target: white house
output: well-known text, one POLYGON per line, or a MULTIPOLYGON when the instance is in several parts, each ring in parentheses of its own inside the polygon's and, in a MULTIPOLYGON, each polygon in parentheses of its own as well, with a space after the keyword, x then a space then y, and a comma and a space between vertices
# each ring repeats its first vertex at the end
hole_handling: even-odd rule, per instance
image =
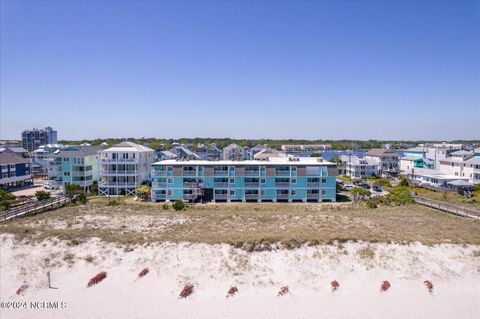
POLYGON ((393 150, 389 149, 370 149, 365 155, 365 159, 369 162, 377 163, 378 167, 378 177, 385 174, 398 174, 400 171, 400 167, 399 154, 393 150))
POLYGON ((366 159, 355 156, 342 155, 340 158, 345 165, 345 175, 346 175, 352 178, 358 178, 369 177, 373 175, 377 175, 379 171, 379 166, 376 161, 366 159))
POLYGON ((98 187, 100 195, 128 195, 135 194, 137 186, 145 182, 150 183, 151 165, 154 161, 154 149, 131 142, 123 142, 99 152, 99 183, 98 187))

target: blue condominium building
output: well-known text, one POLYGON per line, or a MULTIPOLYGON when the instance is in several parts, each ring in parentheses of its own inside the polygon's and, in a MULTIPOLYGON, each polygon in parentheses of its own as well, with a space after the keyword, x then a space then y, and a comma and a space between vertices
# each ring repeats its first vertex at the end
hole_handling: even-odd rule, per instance
POLYGON ((278 202, 305 202, 309 201, 320 202, 334 202, 336 198, 336 184, 337 166, 320 158, 274 158, 264 161, 249 160, 245 161, 233 161, 229 160, 215 161, 198 160, 190 161, 167 160, 154 163, 152 173, 152 202, 182 200, 195 202, 222 201, 230 202, 235 201, 278 202))

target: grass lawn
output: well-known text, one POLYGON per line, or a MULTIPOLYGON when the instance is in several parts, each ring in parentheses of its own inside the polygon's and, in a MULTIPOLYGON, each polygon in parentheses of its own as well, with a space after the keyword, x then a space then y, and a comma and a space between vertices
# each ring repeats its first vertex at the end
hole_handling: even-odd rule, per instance
POLYGON ((304 243, 315 244, 337 241, 400 242, 410 242, 417 241, 427 244, 445 243, 480 244, 480 221, 458 217, 414 204, 400 207, 380 207, 376 209, 368 209, 363 204, 345 203, 325 204, 305 203, 245 203, 201 204, 189 206, 186 210, 177 212, 170 208, 166 211, 161 204, 133 202, 130 198, 116 206, 108 206, 106 200, 96 199, 86 205, 69 207, 25 218, 0 223, 0 233, 14 233, 19 240, 35 241, 51 237, 68 240, 74 245, 93 237, 97 237, 105 241, 131 245, 160 241, 214 243, 227 243, 250 250, 268 247, 272 243, 280 243, 287 248, 296 247, 304 243))

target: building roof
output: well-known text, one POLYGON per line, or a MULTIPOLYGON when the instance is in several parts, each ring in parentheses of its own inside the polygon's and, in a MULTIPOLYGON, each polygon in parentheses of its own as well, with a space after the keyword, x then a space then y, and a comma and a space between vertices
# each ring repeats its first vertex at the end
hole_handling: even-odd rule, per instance
POLYGON ((160 153, 166 156, 174 158, 177 157, 177 154, 174 153, 170 151, 166 150, 165 151, 161 151, 160 153))
POLYGON ((227 150, 238 148, 243 149, 242 147, 235 143, 231 143, 233 144, 230 144, 224 148, 224 151, 227 150))
POLYGON ((8 164, 30 163, 30 160, 22 157, 13 153, 7 152, 1 152, 0 155, 0 163, 1 165, 8 164))
POLYGON ((407 149, 403 152, 420 152, 425 153, 425 149, 422 147, 414 147, 412 148, 407 149))
POLYGON ((465 161, 466 164, 469 164, 480 165, 480 158, 478 157, 473 157, 465 161))
POLYGON ((199 165, 216 166, 239 165, 258 165, 262 166, 277 165, 299 165, 322 166, 335 166, 336 164, 326 161, 325 161, 320 158, 304 158, 294 157, 296 158, 288 157, 274 157, 266 161, 250 160, 240 161, 222 160, 218 161, 196 160, 183 161, 171 160, 165 160, 154 163, 153 165, 173 165, 171 166, 180 165, 199 165))
POLYGON ((28 151, 22 147, 7 147, 5 148, 0 148, 0 152, 7 151, 9 151, 15 153, 28 153, 28 151))
POLYGON ((99 151, 103 150, 103 148, 99 146, 69 146, 61 150, 59 150, 53 153, 53 156, 58 157, 85 157, 95 155, 97 155, 99 151))
POLYGON ((288 155, 284 152, 273 149, 263 149, 254 155, 254 159, 266 159, 272 157, 285 157, 288 155))
POLYGON ((103 150, 106 152, 130 152, 134 151, 143 152, 154 152, 154 150, 148 147, 131 142, 127 141, 125 141, 103 150))
POLYGON ((474 186, 474 184, 469 182, 465 180, 454 180, 446 183, 450 184, 448 185, 459 187, 467 187, 474 186))
POLYGON ((459 150, 451 153, 452 157, 454 155, 473 155, 473 152, 464 150, 459 150))
POLYGON ((371 149, 364 155, 368 156, 377 157, 399 157, 399 154, 394 151, 390 149, 371 149))

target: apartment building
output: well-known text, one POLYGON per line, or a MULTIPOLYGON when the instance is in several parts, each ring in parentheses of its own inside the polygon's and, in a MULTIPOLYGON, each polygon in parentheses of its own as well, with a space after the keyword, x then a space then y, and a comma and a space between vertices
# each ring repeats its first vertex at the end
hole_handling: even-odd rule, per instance
POLYGON ((39 129, 35 128, 31 130, 24 130, 22 133, 22 147, 26 149, 31 152, 38 148, 42 145, 51 144, 57 144, 57 131, 50 127, 45 127, 47 128, 39 129))
POLYGON ((399 157, 400 159, 400 155, 393 150, 389 149, 370 149, 365 155, 365 160, 378 164, 378 176, 387 175, 397 175, 400 171, 400 162, 399 157))
POLYGON ((11 152, 0 152, 0 185, 6 187, 10 187, 26 185, 32 183, 32 180, 30 168, 30 159, 15 154, 11 152))
POLYGON ((154 162, 154 149, 131 142, 126 141, 109 148, 103 150, 99 152, 99 195, 130 195, 135 194, 137 186, 143 183, 150 183, 151 164, 154 162))
POLYGON ((223 160, 239 161, 244 160, 250 160, 254 157, 252 157, 252 153, 250 151, 247 147, 242 147, 234 143, 232 143, 224 148, 223 151, 223 160))
POLYGON ((341 161, 345 164, 343 173, 351 178, 361 178, 365 177, 376 176, 379 172, 379 166, 377 162, 356 156, 341 155, 340 157, 341 161))
POLYGON ((161 161, 153 164, 152 177, 152 201, 171 201, 175 200, 196 201, 252 201, 261 202, 265 201, 274 202, 281 201, 292 202, 296 201, 303 202, 311 201, 320 202, 324 201, 332 202, 336 201, 336 184, 337 168, 335 164, 314 158, 271 158, 267 161, 238 161, 224 160, 215 162, 209 161, 177 161, 173 160, 161 161))
POLYGON ((474 175, 474 167, 467 165, 466 161, 474 157, 474 153, 469 151, 460 150, 458 151, 452 152, 450 157, 440 160, 439 170, 446 175, 450 175, 460 177, 464 177, 468 178, 470 182, 473 182, 474 175))
POLYGON ((58 188, 63 188, 67 185, 77 185, 83 188, 85 192, 89 192, 94 182, 98 182, 99 178, 98 171, 98 162, 99 152, 105 148, 98 146, 67 146, 52 153, 48 159, 48 171, 49 185, 58 188))

